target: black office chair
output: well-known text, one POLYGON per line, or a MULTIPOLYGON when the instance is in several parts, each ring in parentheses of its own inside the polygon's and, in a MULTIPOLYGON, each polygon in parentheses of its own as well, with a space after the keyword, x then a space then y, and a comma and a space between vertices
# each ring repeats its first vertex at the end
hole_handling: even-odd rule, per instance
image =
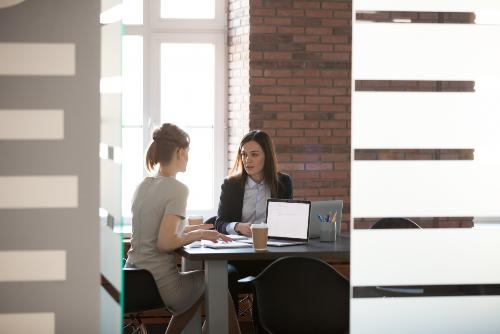
POLYGON ((124 280, 124 319, 131 321, 124 327, 124 333, 142 333, 147 334, 147 331, 146 327, 142 321, 142 313, 149 310, 165 308, 165 306, 158 291, 155 281, 151 273, 147 270, 134 268, 123 268, 124 280), (131 327, 132 332, 129 331, 131 327))
POLYGON ((349 327, 349 282, 328 264, 320 260, 312 258, 286 257, 275 261, 254 279, 249 281, 253 286, 255 295, 254 302, 256 306, 253 317, 258 321, 254 325, 259 333, 271 333, 275 334, 286 333, 348 333, 349 327))
MULTIPOLYGON (((419 225, 410 219, 406 218, 381 218, 371 226, 371 229, 422 229, 419 225)), ((414 295, 420 295, 424 294, 424 288, 416 287, 417 288, 399 287, 383 287, 377 286, 376 289, 383 296, 391 296, 414 295)))
POLYGON ((381 218, 371 226, 371 229, 393 229, 412 228, 416 228, 420 229, 421 228, 418 224, 411 220, 407 218, 381 218))

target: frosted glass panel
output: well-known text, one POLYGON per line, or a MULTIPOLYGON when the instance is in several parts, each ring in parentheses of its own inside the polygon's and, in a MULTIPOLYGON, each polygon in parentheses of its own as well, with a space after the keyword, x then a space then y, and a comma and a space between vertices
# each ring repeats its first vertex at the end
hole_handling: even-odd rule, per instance
POLYGON ((189 187, 188 210, 205 210, 212 209, 214 200, 214 169, 214 149, 213 145, 214 139, 214 132, 213 128, 192 128, 186 127, 185 130, 189 133, 191 140, 187 172, 178 174, 178 179, 189 187))
POLYGON ((100 207, 108 211, 109 214, 113 216, 115 220, 114 223, 119 225, 121 218, 121 165, 116 163, 111 160, 104 160, 100 159, 100 207))
POLYGON ((161 0, 161 17, 171 19, 211 19, 215 18, 215 0, 161 0))
POLYGON ((141 126, 143 122, 143 36, 123 36, 122 45, 123 49, 122 58, 123 63, 122 88, 122 100, 123 104, 122 113, 122 126, 141 126))
POLYGON ((498 200, 500 196, 500 178, 498 174, 500 167, 500 161, 483 163, 472 161, 353 161, 352 166, 352 174, 351 195, 352 200, 351 213, 352 217, 366 218, 373 217, 435 217, 500 216, 500 206, 498 200))
POLYGON ((123 333, 121 326, 121 320, 122 314, 120 304, 116 303, 111 297, 106 290, 101 287, 100 292, 100 326, 101 324, 100 332, 101 334, 112 333, 123 333))
POLYGON ((121 144, 121 95, 117 94, 101 94, 101 129, 100 133, 101 137, 101 142, 107 144, 111 146, 120 146, 121 144))
POLYGON ((351 285, 356 286, 413 285, 479 284, 488 284, 500 282, 500 267, 497 262, 500 257, 500 230, 462 229, 399 229, 395 230, 353 230, 351 237, 351 285))
POLYGON ((469 296, 465 297, 403 298, 363 299, 351 299, 351 311, 350 334, 383 334, 402 333, 407 334, 440 333, 467 334, 475 333, 492 334, 500 332, 500 318, 498 314, 500 307, 500 296, 478 297, 469 296))
POLYGON ((143 144, 143 130, 141 126, 136 128, 126 128, 122 129, 123 135, 123 151, 122 174, 122 214, 126 217, 131 217, 131 205, 132 197, 138 184, 142 181, 144 166, 143 159, 144 161, 143 144))
POLYGON ((123 0, 123 23, 130 25, 138 25, 143 24, 143 0, 123 0))
POLYGON ((10 269, 0 272, 0 282, 19 282, 42 281, 65 281, 67 278, 67 255, 65 250, 25 250, 21 251, 0 251, 0 267, 10 269))
POLYGON ((64 139, 64 110, 38 109, 0 109, 0 140, 60 140, 64 139))
POLYGON ((161 121, 192 126, 212 126, 214 122, 215 94, 215 48, 213 44, 190 44, 162 43, 161 48, 161 121))
POLYGON ((426 11, 459 12, 470 12, 478 9, 485 10, 500 10, 500 2, 493 0, 424 0, 356 0, 353 5, 355 10, 382 11, 426 11))
POLYGON ((105 11, 120 4, 123 1, 119 0, 101 0, 101 12, 104 11, 105 11))
POLYGON ((364 79, 423 80, 471 80, 482 77, 500 77, 500 44, 492 41, 497 41, 500 34, 500 26, 490 25, 442 24, 426 24, 358 23, 354 25, 353 42, 353 79, 364 79))
POLYGON ((354 115, 352 122, 352 140, 354 148, 402 148, 432 149, 436 148, 448 149, 459 148, 486 149, 494 143, 500 143, 500 132, 494 128, 500 123, 500 98, 499 94, 479 91, 474 93, 373 92, 356 92, 352 95, 355 102, 352 106, 354 115))
POLYGON ((76 68, 75 63, 76 58, 75 53, 75 44, 65 43, 0 43, 0 76, 71 76, 75 75, 76 68))
POLYGON ((122 248, 122 242, 121 235, 112 231, 108 226, 101 222, 100 225, 100 272, 120 293, 122 290, 122 259, 123 255, 122 248))
POLYGON ((116 22, 116 23, 105 25, 101 27, 101 77, 119 76, 121 73, 121 22, 116 22))
POLYGON ((41 175, 18 175, 16 176, 0 176, 0 209, 21 209, 78 208, 79 202, 79 180, 77 175, 53 175, 49 176, 41 175))
POLYGON ((4 313, 0 314, 0 326, 3 334, 30 334, 34 333, 41 334, 55 334, 55 324, 56 320, 55 313, 47 312, 40 312, 34 313, 4 313))

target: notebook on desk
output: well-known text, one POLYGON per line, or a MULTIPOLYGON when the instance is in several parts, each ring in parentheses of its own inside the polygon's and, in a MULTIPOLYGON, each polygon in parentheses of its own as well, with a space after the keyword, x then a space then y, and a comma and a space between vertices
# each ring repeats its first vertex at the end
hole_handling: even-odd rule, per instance
POLYGON ((204 246, 209 248, 216 249, 225 249, 240 248, 244 248, 253 247, 250 244, 236 241, 232 241, 234 242, 229 242, 205 243, 204 246))
MULTIPOLYGON (((268 226, 268 246, 276 246, 276 247, 307 244, 308 240, 309 220, 311 202, 307 201, 275 199, 268 199, 266 215, 266 222, 268 226)), ((242 242, 252 242, 251 240, 247 241, 242 240, 242 242)))
POLYGON ((236 241, 230 242, 225 242, 221 241, 217 242, 216 243, 208 240, 203 240, 201 241, 196 241, 186 246, 188 248, 195 248, 206 247, 214 249, 221 249, 242 248, 247 248, 253 246, 250 244, 236 241))

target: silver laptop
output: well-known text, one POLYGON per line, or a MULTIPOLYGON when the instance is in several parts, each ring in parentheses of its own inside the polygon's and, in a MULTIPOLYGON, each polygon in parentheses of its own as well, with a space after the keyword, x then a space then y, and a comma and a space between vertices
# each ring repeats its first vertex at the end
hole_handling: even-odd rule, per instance
POLYGON ((311 202, 309 201, 274 199, 268 199, 267 205, 266 220, 268 227, 268 246, 285 246, 307 244, 309 236, 309 229, 311 202))
POLYGON ((343 204, 343 200, 327 200, 325 201, 317 201, 311 202, 310 220, 309 235, 310 238, 315 238, 319 237, 320 233, 320 221, 318 215, 322 216, 323 218, 331 212, 336 212, 336 217, 335 221, 337 226, 341 226, 343 204))

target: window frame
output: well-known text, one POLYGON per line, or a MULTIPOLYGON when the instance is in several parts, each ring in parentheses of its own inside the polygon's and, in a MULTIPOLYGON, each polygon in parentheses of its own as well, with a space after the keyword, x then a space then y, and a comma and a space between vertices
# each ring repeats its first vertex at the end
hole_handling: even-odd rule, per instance
MULTIPOLYGON (((227 147, 227 115, 228 111, 227 102, 227 26, 226 22, 227 10, 226 0, 215 0, 215 19, 161 19, 161 0, 144 0, 143 5, 143 25, 124 24, 123 35, 138 35, 143 37, 143 120, 142 124, 143 134, 143 148, 145 152, 151 140, 151 134, 154 128, 161 124, 161 53, 161 44, 166 42, 185 43, 212 43, 215 48, 215 73, 214 122, 213 126, 214 136, 214 182, 212 210, 195 210, 188 208, 187 215, 202 215, 206 218, 216 215, 220 192, 220 187, 228 170, 227 147)), ((143 176, 148 175, 144 169, 143 176)))

